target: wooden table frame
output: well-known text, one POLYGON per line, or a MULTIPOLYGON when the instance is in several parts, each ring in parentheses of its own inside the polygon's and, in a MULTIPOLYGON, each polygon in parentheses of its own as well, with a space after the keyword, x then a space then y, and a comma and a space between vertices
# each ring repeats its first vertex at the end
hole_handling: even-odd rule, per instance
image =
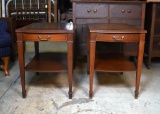
POLYGON ((69 89, 69 93, 68 91, 69 97, 70 98, 72 98, 72 84, 73 66, 73 46, 74 34, 74 30, 66 30, 65 28, 66 24, 45 23, 33 23, 33 24, 21 28, 16 30, 17 36, 18 55, 20 72, 21 81, 22 91, 22 97, 24 98, 26 97, 25 80, 25 71, 44 72, 57 72, 68 71, 69 89), (35 43, 35 56, 38 56, 39 59, 39 42, 45 41, 46 42, 67 42, 68 52, 67 59, 68 57, 68 67, 64 67, 63 65, 59 65, 58 63, 53 66, 52 65, 39 65, 41 63, 37 63, 38 65, 39 67, 35 66, 36 62, 33 58, 34 63, 32 65, 31 63, 32 59, 28 65, 25 65, 24 47, 24 43, 27 41, 31 41, 35 43), (56 68, 56 65, 60 67, 56 68))
POLYGON ((142 67, 144 50, 145 39, 145 35, 146 31, 144 30, 138 29, 133 26, 128 25, 124 24, 88 24, 88 32, 89 30, 88 39, 88 70, 90 74, 90 87, 89 94, 90 98, 92 98, 93 90, 93 79, 94 71, 111 72, 117 72, 132 71, 136 71, 136 81, 135 98, 138 98, 140 81, 142 67), (107 61, 107 63, 105 59, 104 61, 100 63, 100 59, 96 56, 95 58, 96 48, 96 43, 97 41, 106 42, 135 42, 139 43, 138 53, 137 68, 136 68, 134 64, 127 60, 123 59, 120 58, 120 61, 113 62, 115 61, 117 57, 116 56, 113 60, 114 56, 113 56, 110 58, 107 56, 110 60, 107 61), (96 63, 96 61, 99 61, 99 63, 96 63), (107 64, 108 61, 109 64, 107 64), (119 67, 116 66, 119 65, 119 67))

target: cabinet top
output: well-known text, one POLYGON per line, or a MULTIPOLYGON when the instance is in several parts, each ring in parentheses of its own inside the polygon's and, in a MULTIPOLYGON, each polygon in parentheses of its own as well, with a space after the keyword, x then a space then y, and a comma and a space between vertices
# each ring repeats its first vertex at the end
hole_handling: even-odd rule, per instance
POLYGON ((160 0, 147 0, 147 2, 160 2, 160 0))
MULTIPOLYGON (((92 2, 116 2, 120 3, 120 2, 124 3, 124 2, 128 3, 132 2, 130 3, 135 2, 133 3, 138 2, 138 3, 141 2, 147 2, 147 0, 69 0, 72 2, 87 2, 85 3, 89 2, 87 3, 92 2)), ((156 0, 156 1, 160 1, 160 0, 156 0)), ((155 0, 153 0, 153 1, 154 1, 155 0)))

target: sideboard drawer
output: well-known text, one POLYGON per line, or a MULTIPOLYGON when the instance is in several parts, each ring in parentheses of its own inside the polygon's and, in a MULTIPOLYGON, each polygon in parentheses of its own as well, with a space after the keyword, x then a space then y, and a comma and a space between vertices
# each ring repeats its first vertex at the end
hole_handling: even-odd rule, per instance
POLYGON ((153 43, 153 49, 157 51, 159 51, 160 49, 160 38, 154 38, 153 43))
POLYGON ((110 20, 110 23, 124 23, 132 25, 139 27, 141 26, 141 20, 137 19, 129 19, 131 20, 127 19, 129 20, 125 19, 114 19, 110 20))
POLYGON ((76 4, 76 17, 86 18, 99 17, 97 18, 103 17, 107 17, 108 15, 108 5, 100 3, 90 3, 86 4, 88 3, 82 4, 84 3, 80 3, 76 4))
POLYGON ((79 24, 93 23, 108 23, 108 20, 106 19, 76 19, 76 23, 79 24))
POLYGON ((142 8, 141 10, 142 6, 140 5, 110 5, 110 17, 133 17, 131 18, 135 17, 140 18, 142 13, 142 8))
POLYGON ((156 33, 159 37, 160 35, 160 19, 156 19, 158 20, 155 20, 155 24, 154 27, 155 25, 154 29, 154 33, 156 36, 156 33))
POLYGON ((97 41, 101 41, 114 42, 139 42, 140 38, 140 35, 138 34, 108 34, 102 33, 101 35, 101 33, 97 35, 97 41))
POLYGON ((66 41, 67 40, 65 35, 61 34, 23 34, 23 38, 25 41, 29 41, 27 40, 32 41, 66 41))

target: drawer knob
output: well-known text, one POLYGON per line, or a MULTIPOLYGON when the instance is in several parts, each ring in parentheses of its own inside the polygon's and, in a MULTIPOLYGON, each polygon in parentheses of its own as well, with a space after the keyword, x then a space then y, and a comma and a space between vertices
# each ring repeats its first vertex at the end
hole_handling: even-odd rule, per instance
POLYGON ((122 36, 121 39, 117 38, 115 37, 117 36, 112 36, 112 38, 118 41, 124 40, 125 36, 122 36))
POLYGON ((122 13, 125 13, 125 10, 121 10, 122 13))
POLYGON ((124 40, 125 36, 122 36, 122 40, 124 40))
POLYGON ((116 40, 116 36, 112 36, 112 38, 116 40))
POLYGON ((95 9, 94 12, 95 14, 97 11, 97 9, 95 9))
POLYGON ((131 13, 131 10, 130 9, 126 12, 131 13))
POLYGON ((86 11, 89 13, 92 11, 89 9, 86 11))
POLYGON ((38 39, 42 41, 46 41, 52 37, 49 35, 45 38, 44 39, 39 35, 38 34, 38 39))

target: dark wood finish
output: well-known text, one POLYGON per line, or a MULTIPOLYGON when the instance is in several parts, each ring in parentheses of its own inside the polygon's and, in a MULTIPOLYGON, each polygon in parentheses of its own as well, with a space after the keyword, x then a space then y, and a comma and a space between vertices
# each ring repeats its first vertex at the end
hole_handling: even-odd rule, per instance
POLYGON ((152 58, 156 57, 160 57, 160 3, 153 2, 155 3, 149 3, 147 4, 146 13, 146 28, 148 32, 147 31, 146 39, 145 52, 147 55, 147 59, 146 64, 149 69, 150 67, 152 58))
POLYGON ((92 99, 93 89, 93 79, 94 71, 113 72, 135 71, 136 71, 136 81, 135 98, 138 98, 139 88, 141 73, 142 66, 143 60, 144 49, 145 39, 145 35, 146 31, 142 29, 130 25, 124 24, 88 24, 88 30, 89 34, 88 41, 88 68, 90 75, 90 86, 89 95, 92 99), (134 42, 138 43, 138 55, 137 66, 136 66, 132 63, 125 57, 123 53, 117 56, 118 55, 104 54, 100 54, 96 52, 96 42, 101 42, 116 42, 120 43, 124 42, 128 43, 130 42, 134 42))
POLYGON ((17 36, 18 53, 19 63, 20 72, 22 89, 22 93, 23 97, 26 97, 25 82, 25 71, 44 72, 57 72, 68 71, 69 89, 69 98, 72 98, 72 85, 73 65, 73 48, 74 32, 74 28, 73 30, 69 30, 65 29, 66 25, 66 23, 61 24, 49 23, 33 23, 33 24, 26 26, 16 30, 17 36), (48 42, 67 42, 68 49, 67 54, 65 53, 39 53, 39 47, 38 49, 39 43, 43 41, 48 42), (30 41, 35 42, 35 56, 26 66, 25 64, 24 57, 25 59, 24 52, 24 47, 23 49, 24 44, 26 41, 30 41))
MULTIPOLYGON (((78 54, 82 55, 86 55, 87 54, 86 47, 87 49, 86 43, 87 35, 86 31, 87 27, 86 24, 89 23, 125 23, 133 25, 142 29, 144 28, 145 8, 145 3, 147 2, 136 0, 129 0, 131 1, 125 0, 79 0, 71 0, 71 1, 73 5, 73 22, 76 23, 77 35, 76 34, 77 42, 76 40, 77 46, 78 54)), ((126 55, 131 55, 136 56, 137 54, 134 49, 137 47, 136 43, 130 43, 130 45, 125 43, 121 44, 114 43, 114 44, 107 43, 107 47, 103 46, 105 45, 97 44, 97 46, 99 51, 103 49, 105 50, 105 51, 118 53, 124 51, 126 55), (123 51, 122 48, 121 48, 123 45, 123 51)))

